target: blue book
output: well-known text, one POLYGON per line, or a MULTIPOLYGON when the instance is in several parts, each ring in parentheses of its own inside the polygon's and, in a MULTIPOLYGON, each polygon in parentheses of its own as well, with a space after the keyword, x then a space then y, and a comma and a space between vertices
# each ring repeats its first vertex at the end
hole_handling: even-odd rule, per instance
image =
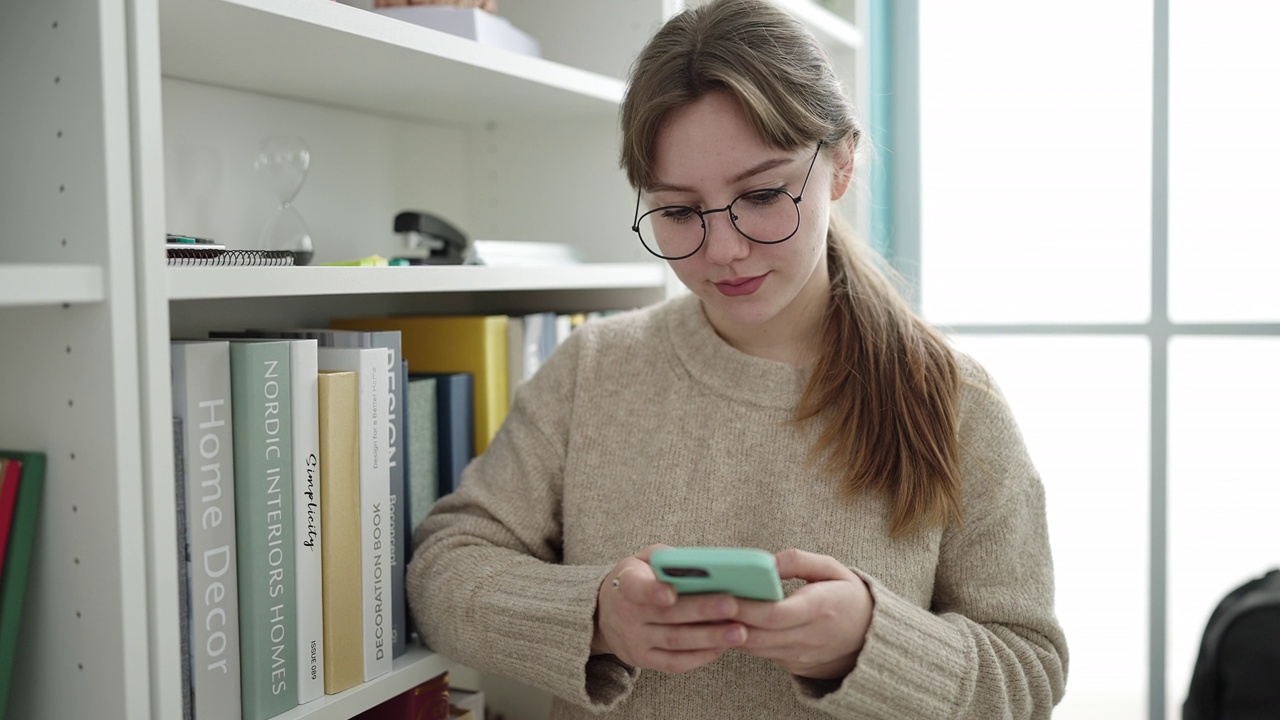
POLYGON ((475 454, 474 427, 474 377, 469 373, 427 373, 411 377, 432 377, 436 379, 437 423, 438 450, 437 454, 439 490, 438 496, 442 497, 458 488, 463 470, 475 454))

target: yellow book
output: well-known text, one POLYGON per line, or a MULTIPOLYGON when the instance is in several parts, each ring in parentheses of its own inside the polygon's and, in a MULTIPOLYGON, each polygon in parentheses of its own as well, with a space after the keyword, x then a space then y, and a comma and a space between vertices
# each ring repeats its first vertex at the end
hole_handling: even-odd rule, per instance
POLYGON ((324 690, 326 694, 339 693, 364 681, 363 650, 361 537, 359 458, 358 377, 356 372, 320 372, 318 376, 318 397, 320 444, 320 493, 324 660, 324 690))
POLYGON ((474 432, 477 455, 484 452, 506 416, 509 400, 508 396, 507 317, 503 315, 486 316, 413 316, 342 318, 331 322, 333 328, 367 331, 400 330, 403 360, 407 360, 410 373, 471 373, 474 377, 475 406, 474 411, 474 432))

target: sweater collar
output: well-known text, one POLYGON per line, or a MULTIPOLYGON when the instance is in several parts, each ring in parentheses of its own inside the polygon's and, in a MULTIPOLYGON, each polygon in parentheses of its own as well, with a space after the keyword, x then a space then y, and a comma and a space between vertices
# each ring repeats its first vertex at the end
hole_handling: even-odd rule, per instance
POLYGON ((671 300, 667 305, 664 324, 675 355, 693 379, 719 394, 735 399, 767 407, 790 409, 796 406, 802 394, 807 376, 806 369, 781 362, 753 356, 736 349, 719 336, 707 318, 700 299, 691 293, 671 300))

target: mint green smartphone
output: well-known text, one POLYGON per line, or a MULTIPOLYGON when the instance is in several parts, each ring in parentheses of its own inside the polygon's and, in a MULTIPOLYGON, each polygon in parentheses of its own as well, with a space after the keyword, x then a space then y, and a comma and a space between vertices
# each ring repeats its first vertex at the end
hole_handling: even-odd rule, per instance
POLYGON ((784 598, 774 556, 763 550, 744 548, 706 547, 657 548, 651 553, 650 564, 659 580, 671 584, 678 594, 727 593, 743 599, 777 601, 784 598))

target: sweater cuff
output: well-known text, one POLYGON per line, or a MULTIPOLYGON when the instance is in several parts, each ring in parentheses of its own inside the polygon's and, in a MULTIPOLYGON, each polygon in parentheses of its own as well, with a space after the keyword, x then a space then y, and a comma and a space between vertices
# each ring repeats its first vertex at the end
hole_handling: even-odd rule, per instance
POLYGON ((866 639, 854 669, 841 681, 820 681, 794 677, 797 691, 805 704, 835 716, 890 720, 905 717, 950 718, 957 707, 967 655, 972 654, 964 633, 927 610, 905 600, 874 579, 858 573, 867 584, 875 604, 866 639))
MULTIPOLYGON (((611 655, 591 656, 591 642, 594 634, 598 587, 613 567, 564 565, 557 568, 555 582, 522 582, 520 577, 512 577, 507 585, 508 593, 523 591, 524 597, 508 595, 503 608, 508 613, 507 662, 522 670, 523 680, 543 688, 571 703, 598 712, 611 710, 628 696, 639 672, 611 655)), ((522 568, 516 568, 512 574, 518 576, 522 568)))

